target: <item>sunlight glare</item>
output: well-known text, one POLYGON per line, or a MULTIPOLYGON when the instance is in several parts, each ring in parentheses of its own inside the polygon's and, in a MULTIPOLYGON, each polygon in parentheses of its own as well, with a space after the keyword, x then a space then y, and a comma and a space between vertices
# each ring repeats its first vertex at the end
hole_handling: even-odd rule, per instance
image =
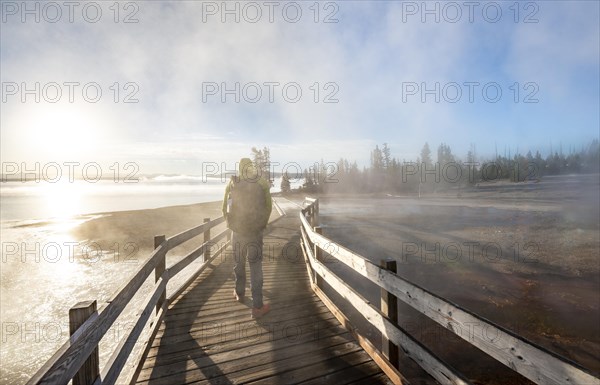
POLYGON ((65 220, 75 215, 80 214, 81 210, 82 198, 83 192, 81 187, 78 182, 70 182, 67 180, 62 180, 55 183, 47 183, 44 189, 45 202, 47 207, 47 212, 49 212, 53 218, 65 220))
POLYGON ((31 112, 30 118, 25 127, 28 141, 33 147, 32 149, 44 155, 65 159, 83 154, 93 154, 96 149, 99 137, 101 132, 92 118, 85 113, 81 108, 71 105, 54 105, 50 107, 40 106, 31 112))

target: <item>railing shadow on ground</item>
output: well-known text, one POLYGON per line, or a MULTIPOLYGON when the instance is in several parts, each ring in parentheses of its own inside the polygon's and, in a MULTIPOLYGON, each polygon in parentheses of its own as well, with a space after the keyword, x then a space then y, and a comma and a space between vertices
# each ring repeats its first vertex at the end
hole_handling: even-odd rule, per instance
MULTIPOLYGON (((209 322, 198 325, 192 321, 199 319, 203 306, 229 279, 228 275, 220 274, 213 274, 215 270, 211 269, 210 273, 202 279, 202 285, 196 285, 179 297, 176 303, 168 309, 174 316, 167 315, 163 321, 164 327, 160 342, 149 372, 147 384, 151 385, 170 384, 181 384, 186 383, 188 372, 197 368, 206 378, 217 377, 223 375, 210 357, 201 343, 217 333, 213 329, 219 330, 219 324, 215 322, 209 322), (188 367, 189 362, 194 363, 195 367, 188 367), (193 301, 193 308, 189 305, 193 301), (166 338, 166 342, 161 341, 166 338)), ((148 360, 147 356, 142 360, 148 360)))
POLYGON ((307 275, 304 258, 300 246, 300 230, 296 227, 280 226, 270 234, 270 239, 285 239, 286 243, 278 250, 269 269, 272 275, 270 280, 265 279, 266 291, 271 292, 271 300, 281 299, 285 302, 273 306, 270 315, 256 322, 267 329, 274 329, 274 325, 287 313, 296 313, 295 319, 281 325, 278 329, 288 331, 276 336, 271 343, 270 351, 273 357, 266 366, 272 366, 272 373, 277 373, 268 381, 280 383, 293 383, 313 379, 316 374, 334 373, 344 367, 345 375, 360 375, 362 368, 353 366, 348 360, 350 356, 335 354, 342 347, 348 351, 355 349, 349 344, 351 338, 329 313, 323 313, 323 307, 312 293, 307 275), (292 273, 296 280, 286 279, 292 273), (350 374, 347 370, 354 371, 350 374))

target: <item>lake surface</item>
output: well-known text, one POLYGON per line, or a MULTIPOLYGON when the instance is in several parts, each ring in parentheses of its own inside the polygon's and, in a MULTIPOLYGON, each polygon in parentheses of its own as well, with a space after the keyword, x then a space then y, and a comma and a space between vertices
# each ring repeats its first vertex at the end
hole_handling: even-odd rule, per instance
POLYGON ((192 177, 159 177, 151 179, 142 179, 136 183, 115 183, 110 180, 102 180, 95 183, 79 180, 70 183, 66 181, 54 183, 43 181, 37 182, 5 182, 0 184, 0 194, 2 198, 2 205, 0 213, 2 221, 13 220, 26 220, 60 218, 66 218, 82 214, 153 208, 167 206, 222 200, 225 184, 219 179, 208 179, 205 184, 200 178, 196 179, 192 177))

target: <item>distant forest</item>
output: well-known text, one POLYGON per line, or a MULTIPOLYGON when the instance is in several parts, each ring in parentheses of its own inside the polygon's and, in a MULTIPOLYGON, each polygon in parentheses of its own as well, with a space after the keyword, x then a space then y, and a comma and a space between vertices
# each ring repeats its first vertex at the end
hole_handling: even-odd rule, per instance
MULTIPOLYGON (((356 162, 341 158, 337 163, 321 162, 304 171, 304 182, 302 190, 306 192, 342 193, 415 193, 457 190, 487 181, 508 180, 515 182, 535 182, 547 175, 598 173, 600 169, 600 142, 596 139, 579 150, 564 154, 561 150, 542 158, 541 152, 503 156, 497 156, 493 159, 478 162, 473 145, 464 160, 460 159, 452 153, 451 147, 443 143, 438 146, 435 160, 429 146, 426 142, 415 161, 393 158, 388 144, 378 145, 371 151, 369 167, 358 168, 356 162)), ((291 191, 289 179, 297 175, 283 175, 281 186, 283 192, 291 191)), ((268 162, 268 150, 266 147, 267 159, 254 149, 255 161, 267 168, 264 161, 268 162)))

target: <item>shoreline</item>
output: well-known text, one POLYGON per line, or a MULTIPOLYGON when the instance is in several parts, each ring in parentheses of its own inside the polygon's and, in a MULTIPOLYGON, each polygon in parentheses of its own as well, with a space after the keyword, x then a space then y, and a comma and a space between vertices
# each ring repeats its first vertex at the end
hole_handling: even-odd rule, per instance
POLYGON ((135 242, 141 250, 153 250, 153 237, 157 235, 164 235, 168 237, 201 224, 204 218, 214 219, 222 216, 220 200, 186 205, 167 206, 149 209, 130 210, 96 213, 99 217, 86 221, 71 230, 71 234, 81 241, 85 240, 97 242, 112 243, 116 242, 120 243, 135 242))

